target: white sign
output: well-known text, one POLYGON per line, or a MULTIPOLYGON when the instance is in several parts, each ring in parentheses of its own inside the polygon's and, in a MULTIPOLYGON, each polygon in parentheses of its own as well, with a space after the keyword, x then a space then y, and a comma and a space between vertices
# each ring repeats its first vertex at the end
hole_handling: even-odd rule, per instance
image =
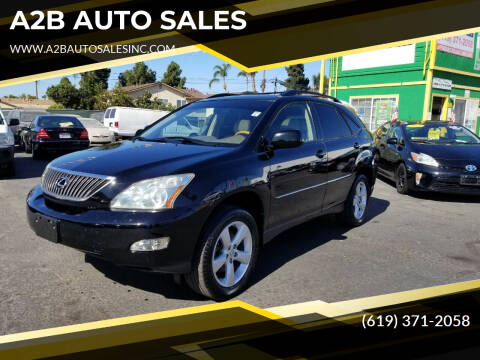
POLYGON ((432 87, 435 88, 445 90, 451 90, 452 86, 452 80, 440 78, 433 77, 432 87))
POLYGON ((465 97, 468 98, 470 97, 470 90, 466 89, 465 92, 465 97))
POLYGON ((344 56, 342 59, 342 70, 353 70, 371 68, 415 63, 415 44, 408 45, 378 50, 362 53, 344 56))
POLYGON ((441 39, 437 41, 437 50, 453 54, 460 56, 469 58, 473 58, 474 52, 474 34, 466 34, 468 35, 457 36, 441 39))

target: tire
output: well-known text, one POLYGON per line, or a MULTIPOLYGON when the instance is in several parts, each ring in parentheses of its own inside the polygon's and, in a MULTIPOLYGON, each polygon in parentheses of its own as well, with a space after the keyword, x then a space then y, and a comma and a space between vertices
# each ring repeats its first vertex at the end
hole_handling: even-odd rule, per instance
POLYGON ((365 220, 369 197, 369 181, 365 175, 358 175, 351 188, 346 201, 345 202, 343 212, 337 215, 338 220, 345 225, 355 227, 363 224, 365 220))
POLYGON ((246 286, 253 271, 257 260, 259 249, 259 236, 256 222, 250 213, 237 207, 228 206, 220 209, 207 224, 206 230, 200 239, 192 265, 192 271, 184 276, 187 284, 196 292, 206 297, 219 301, 238 295, 246 286), (244 235, 236 241, 235 235, 240 234, 244 235))
POLYGON ((19 149, 24 150, 25 150, 25 144, 23 138, 20 136, 18 141, 19 149))
POLYGON ((31 151, 33 160, 40 160, 42 155, 41 150, 37 149, 36 151, 32 144, 31 149, 31 151))
POLYGON ((25 146, 25 153, 30 153, 32 152, 32 148, 30 144, 29 146, 26 142, 24 142, 25 146))
POLYGON ((402 163, 397 166, 395 173, 395 180, 397 192, 403 195, 410 193, 409 184, 408 186, 407 171, 405 166, 406 165, 402 163))

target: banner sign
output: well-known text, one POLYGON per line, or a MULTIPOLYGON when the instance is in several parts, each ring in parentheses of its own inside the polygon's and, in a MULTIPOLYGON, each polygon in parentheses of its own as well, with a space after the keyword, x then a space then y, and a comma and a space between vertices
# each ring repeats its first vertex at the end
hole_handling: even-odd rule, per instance
POLYGON ((475 55, 474 70, 476 70, 480 71, 480 33, 477 33, 477 41, 475 55))
POLYGON ((467 35, 457 36, 441 39, 437 41, 437 50, 468 58, 473 58, 474 50, 474 34, 465 34, 467 35))

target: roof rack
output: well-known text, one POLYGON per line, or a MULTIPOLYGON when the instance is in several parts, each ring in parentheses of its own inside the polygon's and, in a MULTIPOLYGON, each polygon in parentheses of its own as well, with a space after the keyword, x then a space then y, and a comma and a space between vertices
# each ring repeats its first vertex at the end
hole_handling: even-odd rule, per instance
POLYGON ((247 95, 281 95, 281 93, 279 92, 263 92, 265 93, 259 92, 254 92, 246 91, 248 92, 232 93, 221 93, 212 95, 207 98, 212 98, 228 96, 247 95))
POLYGON ((334 101, 334 102, 341 103, 341 101, 335 97, 321 93, 317 92, 301 90, 288 90, 286 91, 281 93, 282 96, 289 96, 306 94, 307 95, 312 95, 316 96, 330 99, 334 101))

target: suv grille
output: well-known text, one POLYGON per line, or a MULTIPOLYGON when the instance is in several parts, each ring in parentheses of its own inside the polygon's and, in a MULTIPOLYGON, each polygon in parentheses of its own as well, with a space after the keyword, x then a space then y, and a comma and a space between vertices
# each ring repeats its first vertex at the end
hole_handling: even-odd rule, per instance
POLYGON ((77 172, 58 169, 52 167, 48 167, 42 177, 42 189, 46 194, 59 199, 74 201, 84 201, 88 199, 110 183, 115 178, 100 175, 96 175, 77 172))

